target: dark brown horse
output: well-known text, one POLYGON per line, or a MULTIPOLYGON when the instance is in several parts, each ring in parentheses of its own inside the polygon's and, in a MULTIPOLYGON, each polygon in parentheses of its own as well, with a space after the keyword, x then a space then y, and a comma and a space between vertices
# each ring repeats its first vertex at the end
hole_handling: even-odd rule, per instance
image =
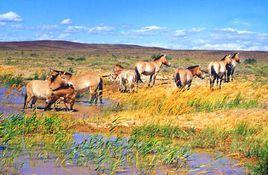
POLYGON ((163 64, 167 66, 169 66, 171 65, 168 61, 165 54, 161 54, 160 56, 154 59, 154 61, 147 62, 143 61, 138 62, 135 66, 135 70, 137 77, 137 81, 144 82, 141 79, 141 75, 150 76, 150 78, 148 86, 153 86, 155 83, 155 81, 156 77, 160 70, 163 64), (151 84, 152 81, 152 85, 151 84))
POLYGON ((179 88, 184 89, 187 85, 187 90, 189 90, 192 82, 193 77, 198 77, 202 79, 206 78, 205 77, 205 75, 204 71, 202 71, 200 66, 198 65, 194 65, 196 66, 191 66, 185 69, 179 68, 178 67, 175 71, 175 75, 174 77, 175 83, 179 88))

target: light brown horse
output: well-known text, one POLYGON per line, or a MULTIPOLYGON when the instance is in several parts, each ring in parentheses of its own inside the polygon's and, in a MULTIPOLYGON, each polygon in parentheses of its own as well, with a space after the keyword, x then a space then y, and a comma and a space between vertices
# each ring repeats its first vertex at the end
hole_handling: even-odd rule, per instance
POLYGON ((209 73, 210 77, 210 88, 212 89, 216 80, 217 80, 217 86, 219 82, 219 88, 221 88, 222 81, 225 79, 226 79, 226 74, 227 70, 226 68, 228 64, 231 64, 231 55, 227 54, 229 55, 225 55, 220 61, 214 61, 209 63, 208 68, 209 73))
POLYGON ((141 79, 141 75, 150 76, 150 78, 148 86, 153 86, 155 83, 155 81, 156 77, 160 70, 163 64, 167 66, 171 66, 171 65, 168 61, 165 54, 161 54, 160 56, 154 59, 154 61, 147 62, 143 61, 136 63, 135 68, 135 70, 137 78, 137 84, 140 80, 140 82, 144 82, 141 79), (152 85, 151 84, 152 81, 152 85))
POLYGON ((194 65, 196 66, 191 66, 185 69, 179 68, 178 67, 175 71, 175 74, 174 79, 177 86, 179 88, 184 89, 187 85, 187 90, 189 90, 192 82, 193 77, 199 77, 200 79, 204 79, 205 77, 205 73, 202 71, 200 66, 198 65, 194 65))
POLYGON ((234 80, 234 75, 235 69, 237 65, 237 63, 240 63, 240 59, 238 55, 240 54, 238 53, 234 53, 234 54, 231 58, 231 64, 227 64, 227 77, 226 81, 229 82, 234 80))
POLYGON ((38 99, 46 99, 46 100, 52 95, 53 91, 65 86, 67 86, 68 82, 60 77, 61 76, 50 76, 45 79, 47 80, 33 80, 27 83, 26 87, 26 91, 24 103, 24 109, 27 108, 28 105, 31 100, 31 104, 30 106, 32 109, 33 105, 35 108, 35 104, 38 99))
POLYGON ((135 84, 137 81, 136 74, 134 70, 124 69, 122 65, 117 64, 116 66, 115 64, 113 71, 114 71, 113 78, 114 79, 119 79, 119 91, 123 92, 127 92, 127 91, 131 92, 131 93, 135 91, 135 84))
POLYGON ((103 81, 101 77, 94 73, 86 73, 79 75, 75 76, 70 73, 59 71, 63 73, 60 74, 61 78, 65 80, 74 87, 74 90, 77 91, 78 94, 80 94, 84 92, 89 91, 91 97, 90 102, 95 102, 96 104, 98 100, 102 103, 103 84, 103 81))

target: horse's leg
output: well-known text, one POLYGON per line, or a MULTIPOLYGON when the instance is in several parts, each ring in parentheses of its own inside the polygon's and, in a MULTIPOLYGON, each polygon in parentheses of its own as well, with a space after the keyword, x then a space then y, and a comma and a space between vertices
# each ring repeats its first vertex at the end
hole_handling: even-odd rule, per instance
MULTIPOLYGON (((30 101, 31 101, 33 97, 31 96, 27 96, 27 99, 26 97, 24 108, 27 108, 28 105, 30 101)), ((32 106, 31 104, 30 109, 32 106)))
POLYGON ((155 73, 153 76, 153 85, 152 86, 156 85, 155 84, 157 74, 155 73))
POLYGON ((38 98, 34 97, 33 96, 31 104, 31 108, 35 108, 36 107, 35 103, 36 104, 37 99, 38 98))
POLYGON ((215 76, 211 75, 210 76, 210 89, 213 89, 214 84, 215 80, 215 76))
POLYGON ((189 90, 191 86, 191 82, 190 81, 187 87, 187 90, 189 90))
POLYGON ((154 74, 153 74, 151 75, 150 76, 150 77, 148 85, 149 88, 151 85, 151 84, 153 77, 154 74))

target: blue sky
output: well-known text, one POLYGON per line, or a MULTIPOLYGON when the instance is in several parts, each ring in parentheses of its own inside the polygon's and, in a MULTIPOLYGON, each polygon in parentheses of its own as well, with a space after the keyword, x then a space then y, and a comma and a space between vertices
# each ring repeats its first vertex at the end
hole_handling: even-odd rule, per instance
POLYGON ((268 0, 168 0, 60 0, 0 0, 0 41, 48 40, 64 40, 89 43, 109 43, 132 44, 161 47, 175 49, 211 49, 252 50, 268 50, 268 0))

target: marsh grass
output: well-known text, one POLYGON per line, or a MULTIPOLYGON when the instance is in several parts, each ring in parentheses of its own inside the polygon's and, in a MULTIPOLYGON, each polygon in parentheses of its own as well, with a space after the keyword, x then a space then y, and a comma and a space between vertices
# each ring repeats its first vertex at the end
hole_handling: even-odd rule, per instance
MULTIPOLYGON (((103 173, 114 174, 121 167, 131 167, 135 166, 140 173, 150 173, 158 166, 165 165, 175 167, 182 167, 185 163, 185 158, 188 154, 188 149, 185 147, 171 145, 172 142, 162 141, 152 137, 149 137, 142 139, 136 136, 136 134, 131 134, 128 138, 116 137, 104 137, 100 135, 90 135, 89 138, 79 143, 75 143, 72 138, 74 132, 69 129, 68 122, 64 122, 61 118, 55 115, 51 116, 26 116, 22 114, 18 115, 13 115, 3 119, 0 124, 0 146, 5 147, 0 158, 0 167, 3 174, 6 167, 12 167, 15 160, 22 154, 27 154, 29 157, 34 159, 40 157, 43 159, 49 159, 50 155, 56 156, 55 164, 63 166, 67 164, 72 164, 80 166, 89 166, 93 164, 98 173, 103 173)), ((118 124, 115 120, 114 125, 118 124)), ((20 168, 17 167, 18 173, 20 168)))
POLYGON ((16 76, 11 74, 0 74, 0 81, 1 85, 8 86, 6 87, 14 86, 16 87, 24 85, 23 84, 23 77, 20 75, 16 76))

